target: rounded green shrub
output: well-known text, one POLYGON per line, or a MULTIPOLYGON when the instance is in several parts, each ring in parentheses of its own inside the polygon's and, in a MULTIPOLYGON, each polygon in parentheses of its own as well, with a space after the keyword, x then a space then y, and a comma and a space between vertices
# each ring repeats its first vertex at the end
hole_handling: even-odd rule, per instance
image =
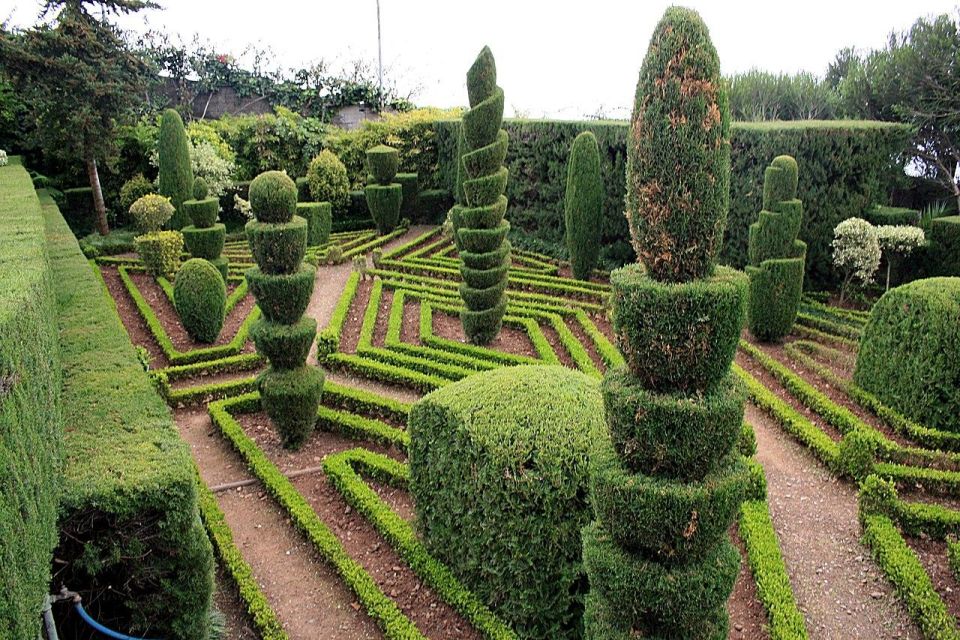
POLYGON ((295 212, 297 200, 297 192, 295 184, 285 172, 279 171, 268 171, 260 174, 251 182, 249 190, 249 201, 253 214, 258 221, 270 223, 281 223, 290 221, 295 212))
POLYGON ((262 318, 253 324, 250 334, 255 343, 258 352, 266 357, 274 369, 292 369, 300 367, 306 360, 317 329, 317 320, 309 317, 303 317, 293 324, 282 324, 268 321, 262 318))
POLYGON ((402 187, 398 184, 369 184, 364 189, 368 208, 377 228, 379 234, 384 235, 394 230, 399 222, 402 199, 402 187))
MULTIPOLYGON (((672 640, 677 637, 675 630, 650 628, 642 623, 634 624, 624 622, 624 618, 610 608, 597 593, 591 592, 586 595, 583 615, 585 637, 607 640, 635 640, 640 637, 649 640, 672 640)), ((681 637, 685 640, 723 640, 729 636, 729 617, 725 605, 711 611, 706 612, 703 619, 684 628, 681 637)))
POLYGON ((174 109, 166 109, 161 117, 158 141, 158 162, 159 166, 158 193, 169 198, 176 212, 170 223, 171 229, 179 229, 188 224, 188 218, 181 208, 183 201, 193 198, 194 179, 190 154, 190 144, 180 115, 174 109))
POLYGON ((216 222, 219 212, 219 199, 211 198, 184 201, 182 206, 187 215, 192 222, 193 226, 197 228, 208 228, 213 226, 216 222))
POLYGON ((222 256, 208 261, 216 268, 223 278, 224 282, 226 282, 229 274, 229 259, 222 256))
POLYGON ((174 207, 168 197, 157 194, 147 194, 137 199, 129 208, 129 213, 136 227, 143 233, 152 233, 160 230, 164 224, 168 222, 175 212, 174 207))
POLYGON ((332 225, 332 205, 328 202, 297 202, 296 214, 306 220, 308 225, 307 246, 319 246, 325 244, 329 241, 332 225))
POLYGON ((206 181, 203 177, 199 176, 195 178, 193 186, 192 196, 194 200, 201 201, 207 199, 209 195, 209 188, 206 181))
POLYGON ((383 185, 387 185, 391 184, 399 168, 399 153, 397 149, 382 144, 372 147, 366 151, 366 159, 368 172, 373 178, 376 183, 383 185))
POLYGON ((901 207, 875 205, 863 213, 863 218, 875 226, 892 225, 896 226, 903 225, 919 225, 921 215, 918 210, 901 207))
POLYGON ((285 448, 298 448, 304 443, 314 429, 317 419, 317 411, 322 393, 324 380, 323 372, 315 367, 304 365, 294 369, 280 370, 271 368, 261 374, 257 380, 263 408, 275 426, 285 448))
POLYGON ((154 184, 140 173, 127 180, 122 186, 119 195, 119 205, 121 210, 125 212, 129 212, 131 205, 136 201, 142 197, 156 192, 154 184))
POLYGON ((560 366, 522 366, 479 373, 427 395, 413 406, 410 413, 410 486, 423 539, 430 551, 524 638, 578 638, 584 588, 579 531, 591 518, 587 497, 589 447, 603 432, 602 404, 597 383, 588 376, 560 366))
POLYGON ((181 253, 183 249, 183 237, 180 231, 157 231, 137 236, 134 239, 137 250, 147 272, 155 277, 169 276, 177 272, 181 253))
POLYGON ((205 259, 194 258, 185 262, 177 273, 174 283, 174 303, 184 328, 190 337, 199 342, 214 343, 220 334, 225 318, 226 290, 224 281, 217 269, 205 259))
POLYGON ((627 146, 627 169, 626 212, 633 245, 638 257, 655 280, 681 282, 709 275, 722 239, 729 203, 730 167, 730 124, 729 107, 718 58, 705 24, 695 11, 680 7, 669 7, 656 27, 640 71, 627 146))
POLYGON ((247 270, 246 275, 250 288, 264 317, 274 322, 285 324, 292 324, 298 321, 308 306, 313 291, 316 268, 308 263, 302 263, 299 271, 292 274, 269 274, 256 267, 247 270))
POLYGON ((198 228, 191 226, 184 227, 181 231, 187 251, 195 258, 201 258, 212 261, 219 258, 225 242, 226 230, 224 224, 220 223, 208 228, 198 228))
POLYGON ((643 385, 652 390, 682 390, 707 388, 725 377, 737 347, 745 315, 745 304, 748 281, 743 273, 719 266, 710 279, 679 284, 661 283, 649 277, 640 265, 629 265, 611 273, 613 316, 613 326, 617 344, 631 371, 643 385))
POLYGON ((928 427, 960 433, 960 351, 960 278, 945 277, 920 280, 887 291, 874 306, 860 344, 854 377, 856 383, 911 419, 928 427))
POLYGON ((564 216, 567 249, 574 278, 588 280, 598 261, 601 235, 602 208, 605 196, 601 175, 600 153, 596 138, 592 132, 586 131, 576 137, 571 148, 567 169, 564 216))
POLYGON ((298 270, 305 254, 307 244, 308 226, 307 221, 302 217, 294 216, 291 221, 282 223, 268 223, 252 220, 245 225, 245 230, 254 259, 263 272, 273 274, 293 273, 298 270))
POLYGON ((329 150, 322 150, 310 163, 307 173, 307 179, 312 200, 318 202, 330 202, 335 212, 340 212, 346 209, 349 202, 350 184, 346 168, 337 156, 329 150))

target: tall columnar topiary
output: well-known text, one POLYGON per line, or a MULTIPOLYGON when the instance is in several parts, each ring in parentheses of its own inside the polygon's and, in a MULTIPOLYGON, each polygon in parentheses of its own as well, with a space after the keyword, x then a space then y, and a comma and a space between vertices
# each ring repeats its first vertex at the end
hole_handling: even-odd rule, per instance
POLYGON ((366 151, 368 175, 368 183, 365 189, 365 194, 368 208, 380 234, 385 234, 394 230, 399 222, 403 193, 402 185, 393 181, 399 168, 399 152, 395 149, 385 145, 378 145, 366 151))
POLYGON ((224 324, 226 297, 225 280, 218 271, 209 261, 199 258, 192 258, 183 264, 177 273, 174 285, 174 303, 184 328, 191 337, 199 342, 212 343, 216 341, 224 324))
POLYGON ((219 210, 219 200, 214 197, 208 197, 207 185, 203 179, 198 177, 195 181, 192 199, 186 200, 181 205, 193 224, 181 228, 186 249, 195 258, 201 258, 209 261, 220 273, 225 283, 227 278, 228 260, 221 257, 226 235, 225 224, 216 222, 219 210))
POLYGON ((464 303, 461 319, 466 336, 475 344, 487 344, 499 333, 507 304, 506 293, 510 260, 510 243, 505 239, 511 225, 504 219, 507 206, 505 191, 509 171, 503 165, 508 143, 507 133, 500 128, 503 116, 504 92, 496 83, 495 60, 489 48, 484 47, 467 73, 467 84, 470 109, 464 114, 462 124, 462 178, 463 200, 454 220, 461 260, 462 283, 459 291, 464 303))
POLYGON ((194 180, 191 162, 189 141, 180 115, 174 109, 167 109, 162 113, 158 143, 159 179, 158 192, 169 198, 175 209, 175 213, 169 222, 169 227, 178 230, 189 224, 189 218, 182 206, 183 201, 193 198, 194 180))
POLYGON ((587 131, 579 134, 575 139, 571 148, 567 171, 565 202, 565 219, 566 243, 574 277, 587 281, 596 266, 599 254, 602 210, 605 195, 602 182, 599 148, 596 138, 592 132, 587 131))
POLYGON ((583 558, 590 585, 584 618, 586 637, 596 639, 644 637, 718 640, 727 636, 726 603, 739 571, 739 552, 725 536, 747 492, 749 474, 745 461, 734 449, 742 421, 744 393, 730 369, 744 319, 748 280, 743 273, 713 265, 717 242, 724 232, 729 174, 729 110, 716 52, 701 17, 692 10, 672 6, 657 25, 640 73, 628 147, 627 214, 640 264, 625 267, 611 274, 614 332, 627 367, 609 372, 601 385, 610 437, 601 440, 592 455, 591 496, 596 521, 583 530, 583 558))
POLYGON ((255 219, 246 224, 246 232, 257 266, 245 272, 251 290, 263 315, 252 327, 251 333, 258 351, 270 361, 270 367, 257 378, 262 407, 277 428, 284 447, 297 448, 305 441, 315 426, 324 377, 320 369, 304 364, 316 332, 316 319, 303 316, 313 291, 316 268, 303 262, 307 244, 307 221, 295 215, 297 192, 294 182, 283 172, 269 171, 258 175, 250 184, 249 199, 255 219))
POLYGON ((750 294, 748 310, 748 325, 751 332, 759 341, 778 341, 790 332, 796 318, 803 286, 805 264, 806 244, 797 239, 802 220, 803 204, 797 197, 798 171, 796 160, 790 156, 782 155, 775 158, 764 174, 763 205, 758 221, 750 225, 748 251, 750 264, 746 269, 750 282, 750 294))

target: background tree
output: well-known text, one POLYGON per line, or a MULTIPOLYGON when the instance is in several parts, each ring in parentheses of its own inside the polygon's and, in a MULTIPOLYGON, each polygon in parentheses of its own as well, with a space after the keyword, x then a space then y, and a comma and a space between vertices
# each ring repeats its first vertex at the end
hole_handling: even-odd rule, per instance
POLYGON ((0 31, 0 65, 16 91, 31 108, 35 125, 28 135, 45 155, 67 163, 83 161, 93 194, 98 230, 103 236, 110 233, 98 171, 98 162, 108 158, 115 149, 115 127, 129 116, 142 101, 142 94, 149 67, 126 43, 119 29, 106 20, 106 14, 131 13, 156 5, 144 0, 49 0, 43 4, 42 18, 55 14, 55 19, 24 31, 0 31))

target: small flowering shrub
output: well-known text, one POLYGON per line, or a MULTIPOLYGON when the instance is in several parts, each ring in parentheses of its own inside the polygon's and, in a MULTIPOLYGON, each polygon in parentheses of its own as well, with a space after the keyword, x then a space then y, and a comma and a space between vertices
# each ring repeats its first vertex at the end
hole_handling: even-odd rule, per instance
POLYGON ((870 283, 879 266, 881 255, 880 245, 876 228, 868 222, 860 218, 850 218, 837 225, 834 230, 834 239, 831 244, 833 264, 843 276, 840 299, 844 300, 849 287, 854 279, 864 284, 870 283))
POLYGON ((890 289, 891 273, 892 265, 897 264, 906 259, 917 249, 924 245, 926 240, 924 231, 919 227, 911 225, 883 225, 875 227, 882 254, 887 263, 886 282, 886 290, 890 289))
POLYGON ((129 208, 129 212, 137 228, 145 233, 157 232, 174 215, 174 207, 169 197, 156 194, 147 194, 137 199, 129 208))
POLYGON ((169 277, 176 273, 179 267, 179 259, 184 246, 183 235, 178 231, 170 230, 168 231, 155 231, 135 237, 135 245, 147 272, 156 277, 169 277))
POLYGON ((208 196, 219 197, 233 184, 236 167, 235 163, 228 158, 224 157, 211 142, 204 140, 191 145, 191 163, 194 176, 203 178, 207 186, 208 196))
POLYGON ((8 163, 8 158, 7 154, 5 150, 0 149, 0 166, 6 166, 8 163))
POLYGON ((242 198, 238 195, 234 194, 234 209, 248 219, 253 219, 252 208, 249 201, 242 198))

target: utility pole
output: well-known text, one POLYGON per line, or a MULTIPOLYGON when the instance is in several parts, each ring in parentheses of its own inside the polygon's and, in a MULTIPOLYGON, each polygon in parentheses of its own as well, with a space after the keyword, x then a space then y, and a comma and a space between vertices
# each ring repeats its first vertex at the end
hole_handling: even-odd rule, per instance
POLYGON ((376 0, 377 18, 378 46, 378 113, 382 113, 383 107, 383 82, 382 47, 381 30, 380 7, 380 0, 376 0))

